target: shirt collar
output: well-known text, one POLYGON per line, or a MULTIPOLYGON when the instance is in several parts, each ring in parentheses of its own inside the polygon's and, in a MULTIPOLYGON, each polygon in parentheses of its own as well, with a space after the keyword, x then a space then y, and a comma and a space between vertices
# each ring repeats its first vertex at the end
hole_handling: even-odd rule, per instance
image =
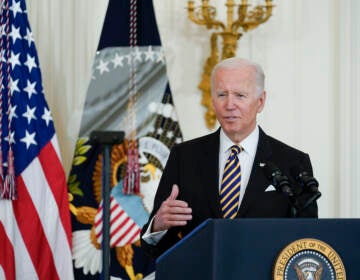
POLYGON ((236 145, 240 145, 244 150, 247 153, 252 157, 254 158, 255 156, 256 151, 258 143, 259 135, 259 129, 257 125, 256 125, 254 130, 240 143, 235 143, 231 141, 229 137, 225 134, 222 128, 220 130, 220 153, 222 154, 226 153, 231 146, 235 144, 236 145))

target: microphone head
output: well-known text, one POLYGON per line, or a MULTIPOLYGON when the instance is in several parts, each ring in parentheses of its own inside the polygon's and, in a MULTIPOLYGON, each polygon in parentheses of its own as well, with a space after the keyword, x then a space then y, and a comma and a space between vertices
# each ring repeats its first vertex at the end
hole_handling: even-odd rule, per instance
POLYGON ((286 195, 290 197, 294 197, 296 195, 291 187, 287 177, 284 175, 285 176, 281 176, 281 179, 278 184, 277 189, 278 189, 286 195))
POLYGON ((264 172, 266 177, 270 180, 271 180, 272 184, 278 191, 282 192, 290 197, 294 196, 294 194, 289 181, 288 179, 275 164, 271 162, 267 162, 264 167, 264 172))
POLYGON ((300 165, 301 166, 294 166, 290 168, 290 172, 291 174, 300 185, 308 191, 309 191, 313 193, 318 192, 318 181, 312 176, 300 165))

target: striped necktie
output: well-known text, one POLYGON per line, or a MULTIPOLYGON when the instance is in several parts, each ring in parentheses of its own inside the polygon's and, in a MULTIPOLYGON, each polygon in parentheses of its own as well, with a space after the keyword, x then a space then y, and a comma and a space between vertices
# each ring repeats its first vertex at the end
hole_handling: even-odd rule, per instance
POLYGON ((228 218, 231 219, 235 218, 238 209, 240 193, 241 181, 241 173, 240 162, 238 158, 238 154, 242 151, 242 147, 236 145, 231 146, 231 152, 229 157, 226 163, 221 184, 220 197, 220 202, 224 218, 228 218))

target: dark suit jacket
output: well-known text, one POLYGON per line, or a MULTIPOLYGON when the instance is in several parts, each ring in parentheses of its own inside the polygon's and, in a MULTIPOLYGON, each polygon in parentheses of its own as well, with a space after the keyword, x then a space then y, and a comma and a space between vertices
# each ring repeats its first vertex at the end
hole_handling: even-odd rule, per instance
MULTIPOLYGON (((155 198, 153 211, 150 216, 150 221, 166 198, 170 195, 173 184, 177 184, 179 188, 178 199, 187 202, 192 209, 192 219, 186 226, 171 228, 156 246, 149 245, 141 239, 142 246, 147 253, 154 257, 158 256, 173 245, 206 219, 211 218, 222 218, 219 195, 219 180, 218 176, 219 162, 219 129, 216 132, 175 146, 172 150, 161 178, 155 198)), ((261 128, 260 129, 258 145, 249 181, 236 218, 267 218, 290 217, 290 204, 288 198, 283 193, 274 191, 270 192, 264 192, 271 183, 264 173, 260 164, 270 161, 277 165, 282 172, 291 180, 290 167, 302 165, 312 176, 312 166, 308 155, 285 144, 265 134, 261 128)), ((317 217, 317 205, 314 203, 298 214, 301 217, 317 217)), ((143 227, 141 235, 147 230, 148 224, 143 227)))

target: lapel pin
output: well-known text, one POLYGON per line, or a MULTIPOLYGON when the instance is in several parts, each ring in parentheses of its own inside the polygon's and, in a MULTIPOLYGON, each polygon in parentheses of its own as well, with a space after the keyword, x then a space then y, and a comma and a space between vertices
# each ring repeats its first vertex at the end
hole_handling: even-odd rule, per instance
POLYGON ((266 164, 261 162, 259 164, 260 167, 264 167, 266 164))

